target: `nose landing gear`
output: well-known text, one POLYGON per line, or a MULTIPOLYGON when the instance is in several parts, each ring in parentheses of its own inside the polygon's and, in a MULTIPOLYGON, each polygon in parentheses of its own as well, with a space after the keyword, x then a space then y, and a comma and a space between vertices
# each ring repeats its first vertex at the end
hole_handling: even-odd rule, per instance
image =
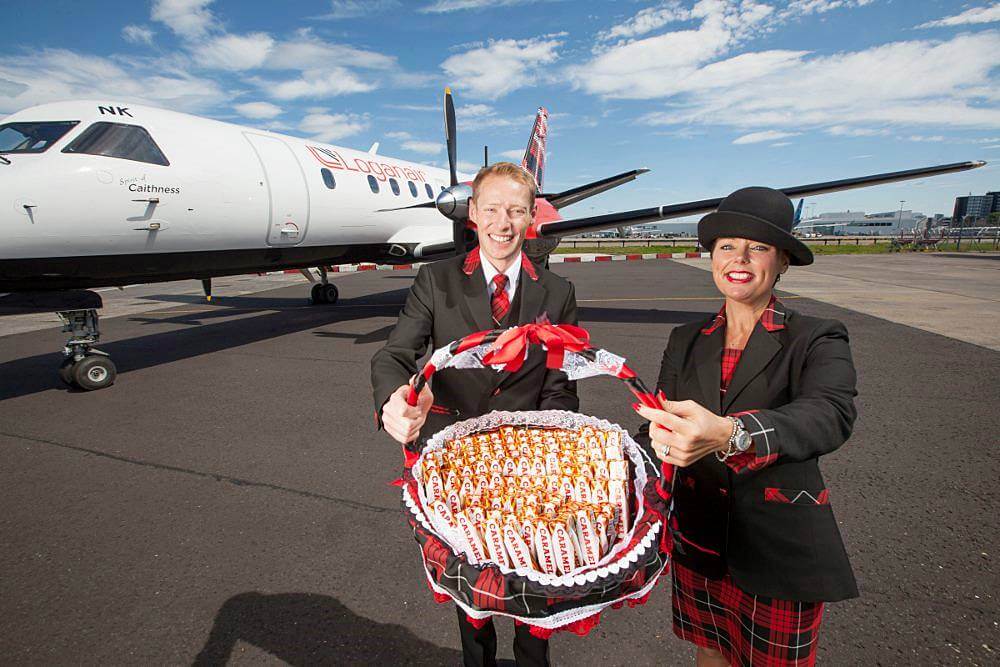
POLYGON ((98 317, 96 309, 61 311, 57 313, 64 323, 63 331, 72 335, 63 350, 64 358, 59 369, 59 376, 65 383, 89 391, 104 388, 114 383, 117 373, 116 368, 108 354, 93 347, 99 339, 98 317))

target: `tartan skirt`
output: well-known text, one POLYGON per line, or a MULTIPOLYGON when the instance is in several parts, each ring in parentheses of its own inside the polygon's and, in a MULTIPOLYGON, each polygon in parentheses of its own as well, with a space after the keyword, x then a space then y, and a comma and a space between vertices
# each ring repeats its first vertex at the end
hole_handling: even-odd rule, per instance
POLYGON ((815 664, 818 635, 822 619, 823 603, 798 602, 761 597, 746 592, 737 587, 728 574, 722 580, 712 580, 674 562, 672 566, 673 576, 673 630, 676 636, 704 648, 720 651, 732 666, 765 665, 777 667, 810 666, 815 664))

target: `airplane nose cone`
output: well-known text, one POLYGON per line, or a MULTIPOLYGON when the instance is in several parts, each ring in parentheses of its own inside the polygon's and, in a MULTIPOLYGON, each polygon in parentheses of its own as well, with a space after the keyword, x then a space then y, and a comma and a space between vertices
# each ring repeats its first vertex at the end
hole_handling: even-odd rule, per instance
POLYGON ((465 184, 460 184, 444 189, 438 196, 435 203, 439 211, 444 215, 453 220, 462 220, 468 217, 468 201, 472 195, 472 188, 465 184))

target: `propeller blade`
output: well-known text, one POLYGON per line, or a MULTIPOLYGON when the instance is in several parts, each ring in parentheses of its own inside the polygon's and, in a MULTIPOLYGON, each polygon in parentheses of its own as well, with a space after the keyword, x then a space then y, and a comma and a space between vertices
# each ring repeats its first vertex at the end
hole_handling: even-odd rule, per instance
MULTIPOLYGON (((622 226, 642 224, 710 212, 717 208, 723 198, 714 198, 575 219, 554 221, 541 224, 537 227, 538 237, 561 237, 585 231, 594 231, 622 226)), ((788 197, 803 197, 845 190, 975 169, 986 165, 984 161, 969 161, 872 175, 810 184, 779 189, 788 197)))
POLYGON ((450 88, 446 88, 444 100, 445 122, 445 132, 450 174, 450 186, 458 185, 457 166, 456 123, 456 117, 452 94, 450 88))
POLYGON ((436 208, 436 203, 433 201, 422 202, 422 203, 399 207, 391 208, 377 209, 376 212, 388 212, 412 209, 429 208, 436 208))

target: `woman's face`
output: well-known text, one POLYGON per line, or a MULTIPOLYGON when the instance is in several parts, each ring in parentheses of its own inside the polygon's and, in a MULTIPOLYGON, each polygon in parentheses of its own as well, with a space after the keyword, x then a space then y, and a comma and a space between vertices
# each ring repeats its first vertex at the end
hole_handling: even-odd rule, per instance
POLYGON ((788 269, 788 258, 785 252, 765 243, 743 238, 720 238, 715 241, 712 252, 712 271, 714 282, 721 293, 726 297, 735 301, 745 303, 754 303, 769 299, 777 276, 788 269))

